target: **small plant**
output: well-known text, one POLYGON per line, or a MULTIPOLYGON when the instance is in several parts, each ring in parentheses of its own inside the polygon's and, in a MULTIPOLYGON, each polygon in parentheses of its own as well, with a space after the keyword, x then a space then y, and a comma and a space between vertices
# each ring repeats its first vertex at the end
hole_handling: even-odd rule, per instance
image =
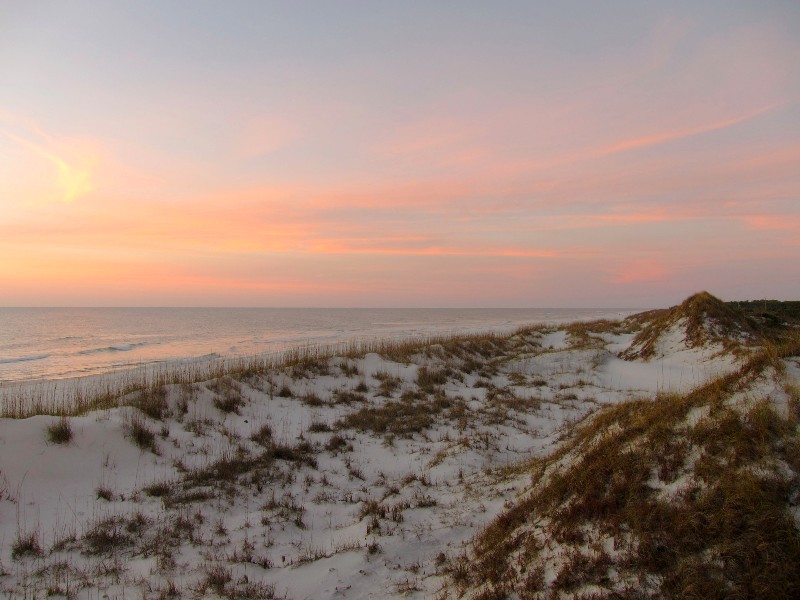
POLYGON ((250 439, 256 443, 264 447, 268 447, 272 445, 272 437, 273 435, 271 426, 268 424, 264 424, 257 430, 251 434, 250 439))
POLYGON ((377 392, 378 396, 389 397, 400 387, 402 381, 400 378, 392 375, 385 371, 379 371, 374 374, 374 376, 380 383, 377 392))
POLYGON ((138 411, 134 411, 130 416, 126 424, 127 433, 132 441, 142 450, 149 450, 155 454, 158 454, 155 435, 147 426, 143 417, 138 411))
POLYGON ((340 365, 340 368, 343 374, 348 377, 353 377, 359 374, 358 366, 353 363, 345 362, 340 365))
POLYGON ((169 405, 167 397, 167 389, 163 386, 151 386, 141 391, 139 398, 133 404, 149 417, 157 420, 161 420, 169 414, 169 405))
POLYGON ((34 531, 25 534, 19 533, 16 540, 12 543, 12 559, 16 560, 25 556, 40 557, 43 553, 39 540, 38 532, 34 531))
POLYGON ((8 483, 6 478, 0 470, 0 501, 5 500, 12 500, 12 496, 9 490, 8 483))
POLYGON ((331 427, 327 423, 319 421, 313 421, 309 426, 309 432, 327 432, 331 431, 331 427))
POLYGON ((54 423, 48 425, 46 429, 48 441, 54 444, 67 444, 73 439, 73 432, 71 424, 68 418, 64 414, 54 423))
POLYGON ((101 486, 96 489, 96 495, 97 499, 102 499, 106 501, 111 501, 113 498, 113 493, 111 489, 105 486, 101 486))
POLYGON ((351 444, 342 436, 338 434, 334 434, 328 441, 325 447, 329 452, 336 453, 342 451, 351 451, 353 448, 351 444))
POLYGON ((302 398, 303 402, 310 406, 323 406, 325 403, 316 393, 312 392, 307 392, 302 398))
POLYGON ((171 483, 166 481, 156 482, 149 485, 142 489, 146 495, 153 497, 163 497, 169 495, 171 491, 171 483))
POLYGON ((244 404, 244 400, 239 390, 235 388, 228 388, 222 396, 215 396, 213 403, 216 408, 225 413, 234 413, 238 414, 240 407, 244 404))
POLYGON ((367 398, 361 393, 350 390, 337 390, 333 395, 333 402, 337 404, 342 404, 349 405, 353 403, 363 403, 367 402, 367 398))
POLYGON ((418 369, 417 378, 417 385, 423 390, 429 393, 433 393, 437 387, 443 385, 447 382, 449 374, 447 370, 441 369, 430 369, 426 366, 422 366, 418 369))
POLYGON ((209 587, 220 596, 223 596, 225 592, 225 587, 232 579, 231 571, 221 564, 219 564, 207 569, 205 581, 207 587, 209 587))
POLYGON ((126 532, 124 521, 118 517, 112 517, 96 522, 95 526, 84 535, 84 540, 86 544, 86 551, 92 555, 109 555, 122 548, 131 545, 133 540, 126 532))

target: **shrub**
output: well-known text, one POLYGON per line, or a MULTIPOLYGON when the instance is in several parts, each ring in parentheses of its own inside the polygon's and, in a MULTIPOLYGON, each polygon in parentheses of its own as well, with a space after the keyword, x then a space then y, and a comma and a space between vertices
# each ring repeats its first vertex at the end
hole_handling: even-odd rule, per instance
POLYGON ((314 392, 307 392, 302 398, 303 402, 310 406, 322 406, 326 403, 314 392))
POLYGON ((224 595, 225 587, 232 579, 231 571, 222 565, 215 565, 206 571, 206 577, 205 581, 206 585, 216 592, 220 596, 224 595))

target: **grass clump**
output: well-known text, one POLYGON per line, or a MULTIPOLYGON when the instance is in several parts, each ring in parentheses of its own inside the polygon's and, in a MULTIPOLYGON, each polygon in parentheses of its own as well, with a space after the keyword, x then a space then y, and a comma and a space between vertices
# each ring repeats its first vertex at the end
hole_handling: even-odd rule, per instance
POLYGON ((147 425, 143 416, 137 411, 133 411, 129 416, 125 425, 126 432, 132 442, 142 450, 148 450, 157 455, 159 453, 156 441, 156 435, 147 425))
POLYGON ((377 395, 385 397, 391 397, 396 390, 400 388, 402 381, 400 378, 391 374, 386 371, 378 371, 373 375, 380 383, 377 391, 377 395))
POLYGON ((450 397, 440 392, 430 398, 425 392, 408 390, 401 395, 400 400, 391 400, 376 406, 367 406, 345 415, 337 424, 338 428, 354 429, 375 434, 391 434, 409 437, 433 426, 436 417, 442 415, 454 419, 463 418, 465 407, 463 399, 450 397))
POLYGON ((167 390, 165 386, 150 386, 141 391, 137 400, 133 402, 133 406, 140 409, 147 416, 155 420, 162 420, 169 415, 169 406, 167 390))
POLYGON ((39 557, 43 555, 43 550, 40 543, 38 531, 23 533, 19 533, 12 544, 11 553, 12 559, 15 560, 26 557, 39 557))
POLYGON ((90 555, 111 555, 132 544, 133 540, 126 530, 126 524, 122 518, 118 517, 111 517, 97 522, 94 527, 85 533, 84 538, 86 553, 90 555))
POLYGON ((162 481, 160 482, 155 482, 144 487, 143 490, 146 495, 152 497, 164 497, 169 495, 172 490, 173 483, 168 481, 162 481))
POLYGON ((352 390, 336 390, 332 396, 332 402, 335 404, 339 404, 350 405, 354 403, 364 403, 368 401, 367 397, 362 393, 352 390))
POLYGON ((256 443, 264 447, 268 447, 272 445, 273 436, 272 427, 268 424, 264 424, 251 434, 250 439, 256 443))
POLYGON ((67 444, 73 439, 73 432, 70 420, 67 416, 63 415, 56 422, 51 424, 46 427, 46 433, 48 441, 53 444, 67 444))
POLYGON ((378 407, 366 407, 346 415, 339 423, 339 427, 354 429, 361 431, 369 431, 377 434, 392 433, 406 436, 423 431, 433 424, 433 418, 430 413, 419 410, 416 404, 406 402, 390 401, 378 407))
POLYGON ((333 434, 326 444, 325 449, 330 452, 335 453, 347 451, 352 451, 353 447, 346 438, 338 434, 333 434))
POLYGON ((325 422, 319 421, 312 421, 309 426, 308 431, 313 433, 330 432, 331 428, 329 424, 325 422))
POLYGON ((422 366, 418 368, 416 382, 420 389, 428 393, 434 393, 437 387, 441 386, 447 383, 449 373, 447 369, 440 369, 430 368, 426 366, 422 366))

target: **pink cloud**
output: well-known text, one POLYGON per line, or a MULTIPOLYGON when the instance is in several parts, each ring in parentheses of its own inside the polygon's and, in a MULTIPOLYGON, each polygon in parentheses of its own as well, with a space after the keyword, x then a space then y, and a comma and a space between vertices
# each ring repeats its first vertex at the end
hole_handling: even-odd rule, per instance
POLYGON ((673 271, 663 262, 659 260, 647 259, 635 259, 625 263, 615 271, 614 275, 610 278, 610 283, 615 284, 650 283, 667 281, 672 275, 673 271))

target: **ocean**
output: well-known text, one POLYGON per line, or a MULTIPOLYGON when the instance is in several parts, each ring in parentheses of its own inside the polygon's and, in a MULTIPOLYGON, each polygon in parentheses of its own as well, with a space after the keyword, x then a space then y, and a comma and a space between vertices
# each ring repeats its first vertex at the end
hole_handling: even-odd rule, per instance
POLYGON ((327 344, 348 341, 490 331, 503 332, 532 323, 556 323, 603 318, 618 319, 636 311, 628 309, 363 309, 281 308, 0 308, 0 383, 34 380, 53 380, 103 374, 122 369, 167 362, 254 355, 306 344, 327 344))

